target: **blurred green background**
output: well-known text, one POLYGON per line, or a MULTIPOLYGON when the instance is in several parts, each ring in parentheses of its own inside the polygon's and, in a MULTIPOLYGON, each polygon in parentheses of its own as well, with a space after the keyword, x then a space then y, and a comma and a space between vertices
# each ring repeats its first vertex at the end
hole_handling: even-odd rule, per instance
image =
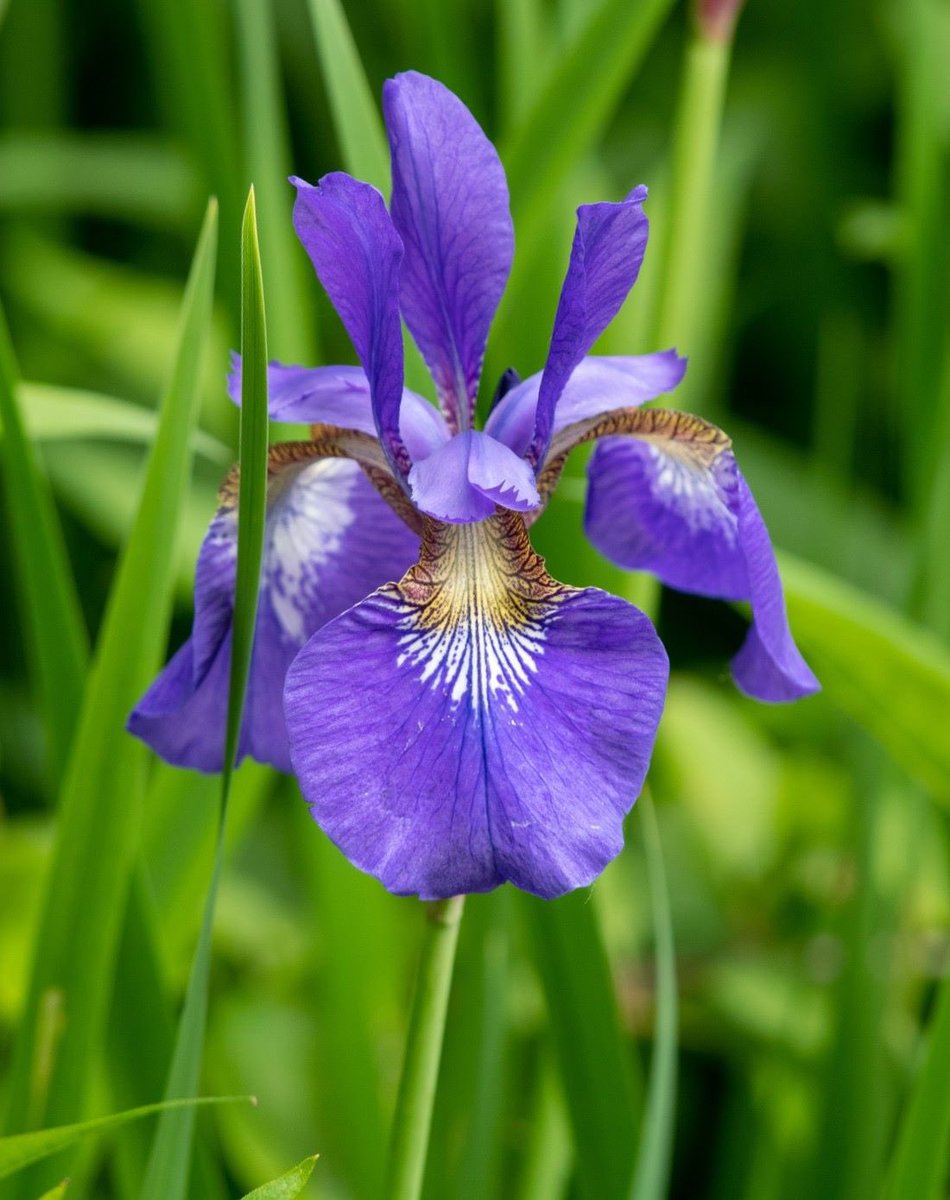
MULTIPOLYGON (((950 802, 950 256, 948 236, 950 6, 943 0, 748 0, 731 51, 696 36, 687 6, 667 0, 359 0, 8 0, 0 5, 0 294, 19 368, 18 403, 62 527, 80 618, 71 630, 29 590, 30 514, 17 526, 17 448, 5 429, 0 464, 11 490, 0 548, 0 1086, 10 1132, 159 1100, 211 868, 218 783, 138 758, 70 803, 87 840, 56 850, 70 870, 52 872, 59 788, 89 660, 139 502, 145 458, 176 351, 183 286, 209 194, 221 205, 214 313, 204 344, 194 471, 160 571, 140 555, 127 586, 151 601, 129 650, 144 678, 189 632, 194 556, 236 445, 236 419, 222 385, 239 333, 239 226, 248 184, 256 184, 271 356, 300 363, 352 361, 352 351, 291 230, 291 171, 310 180, 342 167, 387 187, 376 108, 383 78, 409 67, 436 75, 463 98, 498 145, 509 172, 518 244, 514 276, 491 337, 484 393, 508 365, 527 375, 542 365, 577 205, 650 185, 651 244, 640 283, 600 346, 608 354, 677 347, 691 362, 676 403, 724 425, 779 548, 793 628, 825 691, 795 707, 760 707, 735 692, 726 669, 746 625, 728 606, 663 593, 657 618, 674 670, 651 779, 674 932, 679 1003, 675 1114, 656 1041, 657 991, 655 920, 640 808, 629 819, 627 848, 589 893, 545 907, 507 890, 469 899, 453 989, 425 1196, 612 1199, 627 1194, 610 1170, 672 1140, 670 1181, 638 1196, 838 1200, 926 1200, 944 1194, 950 1098, 950 962, 947 807, 950 802), (70 984, 44 989, 32 964, 46 952, 71 964, 70 984), (84 1005, 87 1041, 70 1048, 70 1076, 57 1077, 57 1055, 75 1033, 71 1004, 84 1005), (40 933, 43 898, 61 911, 59 952, 40 933), (15 1047, 22 1021, 35 1030, 30 1054, 15 1047), (122 838, 96 821, 121 812, 122 838), (641 1125, 659 1093, 660 1124, 641 1125)), ((313 826, 292 782, 249 763, 236 775, 215 931, 202 1093, 255 1093, 259 1106, 229 1105, 201 1115, 190 1196, 238 1196, 318 1150, 308 1197, 378 1197, 420 932, 418 909, 355 872, 313 826)), ((582 537, 583 456, 579 454, 533 537, 557 578, 639 596, 642 585, 603 561, 582 537)), ((70 1196, 137 1197, 153 1130, 144 1120, 30 1176, 25 1198, 71 1174, 70 1196)), ((126 763, 121 722, 86 714, 79 735, 99 739, 103 762, 126 763)), ((117 706, 137 694, 129 679, 110 684, 117 706)))

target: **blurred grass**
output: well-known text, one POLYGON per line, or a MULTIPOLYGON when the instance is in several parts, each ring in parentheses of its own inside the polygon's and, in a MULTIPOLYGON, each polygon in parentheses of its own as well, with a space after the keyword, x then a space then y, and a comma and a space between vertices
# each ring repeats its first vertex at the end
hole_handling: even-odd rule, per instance
POLYGON ((179 345, 133 531, 126 549, 87 683, 63 785, 56 850, 39 931, 24 1025, 20 1029, 7 1096, 7 1128, 17 1130, 66 1121, 83 1112, 103 1025, 120 918, 133 859, 146 760, 143 750, 124 733, 125 718, 158 662, 171 603, 171 588, 160 581, 168 578, 176 530, 175 519, 188 475, 190 434, 197 414, 198 381, 211 306, 216 232, 216 206, 210 204, 183 307, 179 345), (102 855, 108 868, 90 873, 90 864, 102 855))
MULTIPOLYGON (((742 625, 725 607, 664 596, 659 619, 675 672, 653 776, 675 936, 680 1024, 671 1196, 790 1200, 801 1195, 940 1195, 946 1178, 946 976, 950 954, 946 797, 950 359, 946 332, 949 112, 941 77, 950 35, 946 0, 746 5, 731 60, 719 149, 711 165, 680 134, 691 41, 683 3, 458 0, 409 7, 392 0, 175 3, 10 0, 0 18, 0 289, 16 348, 24 441, 2 411, 7 533, 0 541, 0 891, 0 1090, 21 1125, 26 1031, 37 1029, 52 1070, 49 1120, 84 1111, 79 1092, 61 1081, 82 1076, 99 1113, 154 1097, 171 1049, 170 1003, 183 992, 213 850, 215 782, 159 767, 142 793, 118 741, 112 766, 126 785, 105 817, 91 766, 84 781, 86 836, 71 841, 71 899, 60 915, 63 955, 81 1016, 55 1048, 56 990, 39 1006, 26 948, 40 936, 44 878, 59 878, 69 810, 54 818, 46 801, 66 755, 87 674, 82 629, 102 638, 116 557, 130 537, 154 402, 175 353, 180 288, 204 195, 218 193, 224 244, 202 407, 195 486, 186 498, 170 476, 158 541, 169 566, 139 569, 140 628, 123 646, 143 682, 158 661, 173 586, 175 645, 186 632, 193 560, 236 423, 222 392, 227 349, 238 342, 237 232, 246 182, 256 183, 273 352, 308 363, 352 357, 289 231, 290 171, 312 179, 344 166, 386 188, 389 176, 377 102, 382 78, 409 67, 442 73, 494 135, 509 169, 518 240, 513 279, 489 348, 485 391, 509 364, 526 373, 541 367, 577 204, 648 184, 653 241, 639 286, 603 343, 607 353, 654 350, 661 332, 692 358, 683 400, 724 424, 782 549, 793 624, 827 691, 797 708, 763 709, 735 697, 724 671, 742 625), (714 196, 689 237, 675 215, 705 170, 714 196), (109 1047, 84 1050, 83 1016, 111 1004, 109 1047), (31 550, 26 621, 13 606, 23 547, 31 550), (93 906, 132 879, 133 906, 93 906), (187 548, 173 554, 169 527, 179 504, 187 548), (665 263, 681 255, 675 286, 665 263)), ((304 1196, 378 1197, 416 947, 409 908, 351 869, 313 827, 296 792, 251 766, 236 775, 212 966, 205 1090, 259 1092, 260 1110, 222 1109, 201 1128, 192 1196, 239 1196, 319 1149, 304 1196)), ((641 1106, 622 1075, 652 1053, 657 992, 646 876, 625 854, 587 896, 514 920, 531 902, 503 895, 470 898, 451 1006, 427 1196, 551 1198, 606 1194, 634 1160, 641 1106)), ((579 461, 536 532, 555 575, 619 590, 628 584, 582 540, 579 461)), ((145 1124, 81 1155, 68 1196, 136 1197, 150 1131, 145 1124)))

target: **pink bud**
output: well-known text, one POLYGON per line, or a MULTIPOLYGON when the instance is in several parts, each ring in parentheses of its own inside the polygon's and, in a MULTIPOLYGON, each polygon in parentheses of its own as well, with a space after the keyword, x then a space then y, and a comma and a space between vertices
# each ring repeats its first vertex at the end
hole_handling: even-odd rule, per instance
POLYGON ((702 36, 707 40, 724 42, 731 40, 738 15, 744 0, 695 0, 695 14, 698 28, 702 36))

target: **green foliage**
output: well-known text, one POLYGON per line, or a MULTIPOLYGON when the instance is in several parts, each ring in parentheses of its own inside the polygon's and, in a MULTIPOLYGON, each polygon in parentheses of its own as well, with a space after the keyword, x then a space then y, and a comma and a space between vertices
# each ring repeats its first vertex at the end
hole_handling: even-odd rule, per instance
POLYGON ((87 637, 58 522, 48 487, 22 419, 14 358, 3 316, 0 312, 0 411, 4 432, 2 446, 7 509, 18 570, 22 611, 33 657, 33 670, 49 742, 51 774, 58 783, 66 759, 73 730, 75 706, 79 703, 87 654, 87 637))
POLYGON ((940 990, 924 1056, 918 1075, 910 1091, 884 1193, 886 1200, 912 1196, 930 1199, 940 1195, 950 1153, 950 1098, 946 1084, 946 1065, 950 1056, 950 984, 945 979, 940 990))
MULTIPOLYGON (((166 1086, 166 1099, 170 1100, 193 1093, 198 1085, 204 1049, 214 918, 223 859, 225 820, 235 759, 237 754, 256 615, 263 542, 267 481, 267 353, 263 284, 256 219, 254 188, 249 193, 243 224, 241 248, 242 280, 242 382, 237 561, 229 692, 221 792, 220 825, 213 870, 166 1086)), ((179 1200, 186 1195, 194 1121, 192 1109, 167 1110, 160 1118, 141 1191, 141 1200, 179 1200)))
POLYGON ((144 749, 129 739, 123 728, 129 709, 142 692, 161 656, 170 607, 169 579, 176 522, 190 463, 189 443, 197 411, 198 380, 210 311, 215 256, 216 210, 212 204, 205 221, 183 307, 179 351, 172 373, 133 531, 122 558, 87 683, 63 786, 57 841, 38 936, 24 1022, 19 1029, 7 1098, 8 1128, 16 1129, 65 1120, 82 1112, 107 1004, 119 921, 132 864, 145 764, 144 749), (91 863, 108 865, 92 871, 91 863))
MULTIPOLYGON (((238 427, 223 387, 229 346, 245 353, 241 441, 240 562, 229 735, 232 758, 254 618, 266 446, 262 297, 273 357, 309 364, 353 359, 291 230, 291 172, 313 180, 342 167, 386 190, 390 176, 378 85, 399 69, 428 70, 457 90, 496 140, 508 171, 518 246, 511 283, 491 335, 484 392, 509 365, 526 374, 542 367, 577 204, 650 185, 651 246, 640 282, 601 346, 619 355, 679 345, 691 368, 677 399, 726 427, 778 545, 792 626, 824 693, 794 707, 757 707, 735 694, 724 669, 742 634, 735 613, 664 596, 658 620, 675 669, 646 801, 632 811, 627 849, 590 891, 549 905, 505 891, 465 902, 423 1189, 424 1200, 566 1200, 577 1197, 937 1200, 948 1182, 950 1011, 947 986, 950 633, 950 356, 946 328, 949 111, 943 77, 950 32, 946 0, 744 5, 735 46, 705 46, 672 0, 447 0, 296 3, 0 0, 0 288, 16 354, 0 326, 0 607, 0 1091, 6 1115, 0 1158, 18 1147, 49 1154, 0 1182, 0 1197, 114 1200, 296 1196, 380 1200, 419 945, 418 911, 354 870, 314 827, 297 789, 250 762, 234 773, 223 831, 220 781, 156 764, 124 730, 127 712, 189 627, 195 558, 238 427), (165 1087, 167 1097, 254 1092, 261 1104, 171 1107, 157 1127, 130 1118, 165 1087), (211 207, 181 302, 193 234, 209 192, 220 201, 221 265, 211 207), (240 285, 241 210, 251 181, 260 211, 245 225, 240 285)), ((644 600, 640 586, 600 559, 581 537, 582 455, 532 535, 556 576, 644 600)), ((411 386, 431 394, 416 350, 406 357, 411 386)))
POLYGON ((875 736, 910 776, 929 789, 943 805, 950 803, 950 741, 943 735, 944 715, 950 706, 950 653, 939 639, 887 607, 822 571, 784 555, 781 563, 792 624, 814 660, 815 669, 833 700, 875 736))
POLYGON ((285 1174, 247 1194, 242 1200, 291 1200, 300 1195, 313 1170, 317 1156, 315 1155, 304 1160, 285 1174))
POLYGON ((169 1101, 148 1105, 123 1112, 67 1125, 0 1138, 0 1178, 6 1177, 58 1152, 89 1136, 107 1132, 130 1122, 161 1112, 191 1108, 201 1105, 225 1103, 247 1098, 228 1097, 169 1101))
POLYGON ((653 915, 657 971, 656 1018, 653 1061, 648 1085, 641 1139, 631 1194, 632 1200, 660 1200, 668 1194, 675 1128, 678 1012, 675 950, 671 908, 659 831, 651 797, 645 793, 639 803, 644 829, 644 841, 653 915))
POLYGON ((578 891, 548 904, 528 896, 518 897, 531 933, 534 954, 543 982, 551 1032, 564 1083, 566 1103, 571 1122, 581 1184, 588 1198, 625 1192, 632 1165, 630 1150, 637 1121, 630 1056, 621 1028, 606 955, 598 930, 596 917, 588 896, 578 891))

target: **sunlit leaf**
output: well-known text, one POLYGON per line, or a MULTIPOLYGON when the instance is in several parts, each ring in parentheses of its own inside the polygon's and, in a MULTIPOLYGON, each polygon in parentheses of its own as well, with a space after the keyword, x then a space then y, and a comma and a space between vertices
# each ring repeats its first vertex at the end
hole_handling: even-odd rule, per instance
POLYGON ((631 1193, 632 1200, 663 1200, 668 1194, 672 1160, 675 1123, 678 1032, 678 1004, 675 950, 669 892, 658 826, 651 796, 645 793, 640 799, 637 808, 642 826, 653 916, 657 979, 654 1047, 635 1173, 631 1193))
POLYGON ((624 1042, 611 976, 594 909, 586 892, 576 891, 548 904, 526 895, 519 896, 531 935, 533 952, 544 987, 553 1040, 575 1144, 579 1180, 587 1200, 625 1194, 630 1182, 637 1116, 629 1052, 624 1042))
POLYGON ((791 625, 828 696, 873 735, 908 774, 927 788, 943 805, 950 805, 950 740, 947 736, 946 714, 950 709, 950 653, 940 641, 892 609, 816 567, 783 554, 781 564, 791 625))
MULTIPOLYGON (((191 970, 166 1089, 168 1099, 195 1092, 203 1060, 214 913, 223 859, 223 826, 242 716, 257 606, 264 531, 267 479, 267 355, 263 287, 253 187, 247 201, 242 232, 242 380, 240 468, 237 563, 228 708, 219 832, 212 877, 205 902, 202 924, 191 970)), ((186 1191, 194 1126, 193 1111, 167 1112, 160 1119, 141 1192, 141 1200, 182 1200, 186 1191)))
POLYGON ((244 96, 243 127, 245 175, 255 188, 262 257, 268 263, 265 291, 270 327, 270 352, 273 357, 288 362, 312 363, 318 360, 312 276, 303 250, 295 237, 291 217, 295 192, 287 180, 293 169, 279 69, 274 6, 254 0, 240 0, 234 6, 240 54, 242 90, 244 96))
POLYGON ((66 1194, 70 1181, 67 1179, 45 1193, 39 1200, 61 1200, 66 1194))
POLYGON ((13 353, 3 315, 0 311, 0 418, 6 432, 0 441, 7 516, 12 537, 24 622, 47 736, 51 784, 58 785, 73 734, 76 710, 81 698, 88 651, 87 634, 48 482, 40 466, 25 427, 13 353))
POLYGON ((925 1054, 909 1097, 898 1132, 898 1139, 884 1193, 884 1200, 903 1200, 910 1197, 921 1200, 936 1200, 946 1179, 947 1165, 950 1154, 950 1088, 946 1085, 950 1066, 950 976, 943 981, 928 1036, 925 1054))
POLYGON ((105 1132, 129 1122, 171 1109, 192 1109, 198 1106, 242 1101, 251 1102, 251 1097, 215 1097, 211 1098, 183 1099, 146 1105, 123 1112, 72 1124, 0 1138, 0 1178, 5 1178, 33 1163, 49 1157, 87 1136, 105 1132))
POLYGON ((47 132, 35 133, 8 132, 0 140, 0 212, 68 212, 127 219, 145 225, 182 230, 200 209, 200 196, 194 171, 182 153, 168 143, 144 134, 47 132))
POLYGON ((628 87, 663 19, 672 7, 672 0, 643 0, 635 5, 627 0, 604 0, 590 15, 573 44, 550 73, 527 116, 503 144, 501 151, 508 175, 518 233, 530 226, 534 211, 543 208, 543 197, 550 197, 586 148, 596 141, 623 88, 628 87))
MULTIPOLYGON (((21 414, 28 434, 34 441, 53 442, 85 439, 144 443, 149 446, 155 437, 159 421, 158 414, 153 410, 96 392, 40 383, 20 382, 17 391, 21 414)), ((192 439, 193 450, 216 463, 227 466, 232 460, 232 452, 222 443, 198 429, 192 439)), ((4 431, 0 425, 0 439, 4 431)))
POLYGON ((389 187, 389 158, 379 110, 370 88, 340 0, 307 0, 324 82, 345 166, 350 173, 373 184, 385 193, 389 187))
POLYGON ((180 341, 133 531, 119 564, 87 685, 63 788, 59 829, 24 1016, 15 1046, 8 1095, 8 1128, 67 1121, 81 1113, 109 998, 118 928, 133 858, 146 759, 144 748, 125 733, 126 716, 155 671, 163 652, 171 605, 171 570, 178 515, 190 467, 189 443, 197 412, 198 383, 210 316, 215 254, 216 208, 209 206, 183 305, 180 341), (69 1018, 45 1049, 46 1074, 37 1074, 37 1047, 52 1034, 49 1015, 59 1006, 69 1018))
POLYGON ((313 1155, 300 1163, 285 1174, 245 1195, 244 1200, 292 1200, 300 1195, 312 1172, 318 1156, 313 1155))

